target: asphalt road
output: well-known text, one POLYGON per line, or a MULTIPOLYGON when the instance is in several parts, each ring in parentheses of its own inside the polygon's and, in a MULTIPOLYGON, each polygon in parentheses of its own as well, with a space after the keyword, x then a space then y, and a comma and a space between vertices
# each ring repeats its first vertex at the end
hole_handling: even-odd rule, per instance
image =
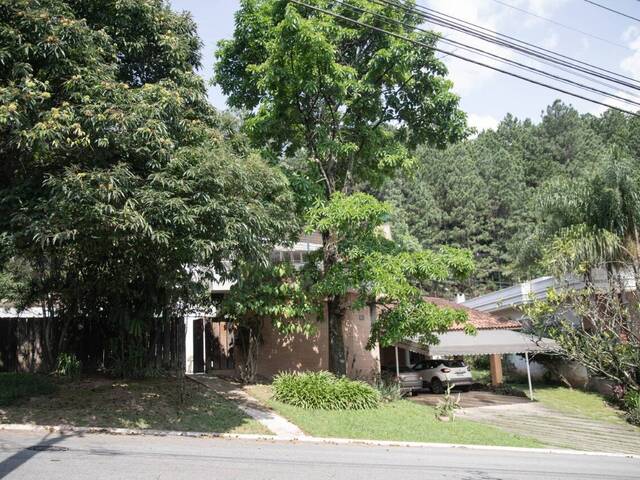
POLYGON ((0 478, 63 480, 86 479, 180 479, 184 478, 221 479, 293 479, 314 480, 318 479, 383 480, 418 478, 433 480, 444 479, 474 480, 640 479, 640 460, 633 458, 450 448, 375 447, 360 445, 340 445, 197 438, 116 436, 96 434, 68 435, 0 431, 0 478))

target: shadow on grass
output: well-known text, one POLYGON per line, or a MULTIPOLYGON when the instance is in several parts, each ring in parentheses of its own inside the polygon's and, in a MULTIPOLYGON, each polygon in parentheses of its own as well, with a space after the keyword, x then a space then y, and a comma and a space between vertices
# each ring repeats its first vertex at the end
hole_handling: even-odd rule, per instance
POLYGON ((258 424, 238 409, 236 405, 202 386, 190 381, 185 381, 183 400, 181 404, 177 379, 169 377, 140 380, 118 380, 95 376, 62 385, 52 394, 20 399, 8 406, 0 408, 0 423, 29 423, 43 425, 68 425, 88 427, 110 427, 226 433, 264 433, 258 424))

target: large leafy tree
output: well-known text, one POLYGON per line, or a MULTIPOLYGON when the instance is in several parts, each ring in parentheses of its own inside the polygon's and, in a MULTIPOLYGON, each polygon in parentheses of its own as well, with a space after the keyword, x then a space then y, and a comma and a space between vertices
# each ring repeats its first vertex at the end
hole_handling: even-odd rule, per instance
MULTIPOLYGON (((286 0, 243 0, 236 16, 236 26, 233 39, 221 42, 218 49, 215 80, 227 95, 230 106, 250 111, 245 127, 255 144, 263 147, 274 160, 296 158, 300 177, 321 188, 303 190, 316 193, 326 203, 338 192, 350 195, 363 181, 376 185, 394 171, 411 163, 410 148, 422 142, 443 146, 462 137, 465 131, 465 116, 458 108, 458 97, 452 93, 445 66, 428 46, 436 44, 437 35, 412 30, 421 21, 403 9, 366 0, 351 2, 356 8, 328 0, 312 0, 307 3, 328 13, 286 0), (420 47, 395 37, 359 26, 332 14, 375 25, 421 42, 427 46, 420 47), (374 12, 399 21, 388 22, 369 12, 374 12)), ((346 306, 345 296, 332 289, 328 294, 327 305, 330 336, 330 366, 336 373, 346 373, 342 326, 346 306)), ((319 225, 323 238, 323 270, 327 275, 344 260, 335 226, 326 222, 319 225)), ((401 6, 411 6, 412 2, 406 1, 401 6)))
POLYGON ((556 194, 550 195, 549 190, 567 192, 566 197, 572 198, 566 187, 550 188, 549 183, 574 184, 598 169, 598 164, 610 157, 609 148, 614 146, 634 165, 632 135, 627 134, 634 129, 634 119, 607 113, 600 118, 580 114, 574 109, 560 102, 555 102, 544 110, 539 124, 507 115, 494 130, 483 131, 476 137, 442 151, 424 147, 418 149, 418 166, 408 175, 401 175, 377 190, 379 196, 393 203, 399 212, 391 218, 395 235, 427 248, 449 245, 471 249, 478 267, 473 275, 462 284, 444 285, 450 289, 462 290, 472 295, 485 293, 534 276, 548 274, 548 270, 539 263, 540 253, 549 240, 535 234, 541 222, 547 223, 547 215, 540 212, 538 198, 552 199, 556 194))
POLYGON ((46 341, 49 362, 75 332, 100 332, 101 346, 121 360, 132 359, 142 368, 158 337, 161 322, 196 302, 213 270, 225 276, 239 260, 264 261, 273 243, 282 239, 291 225, 279 213, 291 205, 287 179, 249 151, 207 101, 205 85, 195 71, 200 62, 199 43, 194 23, 187 14, 175 14, 164 0, 41 0, 9 0, 0 4, 0 97, 0 228, 12 258, 25 258, 30 267, 28 295, 23 295, 23 302, 41 301, 51 316, 46 341))

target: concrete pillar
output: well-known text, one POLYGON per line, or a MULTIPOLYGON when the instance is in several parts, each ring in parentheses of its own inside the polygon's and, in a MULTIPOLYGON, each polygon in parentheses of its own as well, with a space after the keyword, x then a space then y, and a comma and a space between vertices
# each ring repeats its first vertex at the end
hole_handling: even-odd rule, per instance
POLYGON ((497 386, 503 383, 502 356, 498 354, 490 354, 490 366, 491 382, 493 386, 497 386))
POLYGON ((185 345, 185 373, 189 374, 193 373, 194 367, 194 356, 193 333, 193 317, 187 316, 184 321, 186 326, 185 345))

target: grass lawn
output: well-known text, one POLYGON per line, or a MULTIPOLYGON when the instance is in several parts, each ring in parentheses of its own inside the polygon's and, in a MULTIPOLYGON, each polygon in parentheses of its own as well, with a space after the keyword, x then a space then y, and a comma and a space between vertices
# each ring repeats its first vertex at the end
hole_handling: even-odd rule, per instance
POLYGON ((34 375, 19 373, 0 373, 0 407, 10 405, 28 397, 52 393, 56 390, 56 386, 49 376, 41 375, 34 375))
POLYGON ((404 400, 386 404, 377 409, 358 411, 341 411, 307 410, 277 402, 271 398, 271 388, 267 385, 247 386, 247 391, 256 398, 301 428, 304 432, 313 436, 384 440, 448 443, 515 446, 524 447, 539 447, 543 445, 532 439, 508 433, 493 427, 474 422, 457 419, 453 422, 440 422, 435 418, 433 408, 404 400))
MULTIPOLYGON (((594 392, 587 392, 577 389, 572 389, 562 386, 534 385, 534 399, 540 402, 544 405, 560 412, 580 416, 591 419, 613 423, 622 424, 626 423, 623 412, 611 406, 602 395, 594 392)), ((527 392, 528 396, 528 386, 524 384, 518 384, 513 386, 527 392)))
MULTIPOLYGON (((54 392, 35 392, 4 406, 0 406, 0 423, 31 423, 45 425, 62 425, 129 428, 230 433, 270 433, 266 428, 240 411, 234 404, 202 386, 185 379, 185 403, 179 406, 179 393, 176 380, 172 378, 158 378, 142 380, 115 380, 102 377, 91 377, 68 383, 55 382, 57 387, 54 392)), ((0 392, 4 383, 0 376, 0 392)))

